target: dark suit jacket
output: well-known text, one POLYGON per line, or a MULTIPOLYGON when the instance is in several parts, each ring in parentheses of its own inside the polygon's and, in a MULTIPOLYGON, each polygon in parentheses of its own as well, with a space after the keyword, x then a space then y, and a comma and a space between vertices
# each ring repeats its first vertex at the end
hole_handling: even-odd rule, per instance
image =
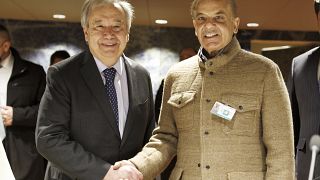
POLYGON ((12 169, 16 180, 43 180, 45 169, 45 161, 41 155, 37 152, 35 142, 35 129, 39 104, 45 88, 45 73, 42 67, 33 63, 21 59, 16 51, 12 49, 12 54, 14 58, 13 70, 7 86, 7 105, 13 107, 13 125, 6 128, 6 137, 3 143, 12 169))
MULTIPOLYGON (((317 47, 293 59, 293 73, 290 80, 288 82, 288 87, 290 95, 292 106, 295 135, 296 149, 297 150, 296 157, 296 162, 297 176, 298 180, 304 180, 308 179, 311 157, 311 152, 309 146, 309 142, 312 135, 320 133, 320 97, 319 86, 317 78, 317 72, 320 54, 320 49, 317 47)), ((315 174, 315 178, 320 176, 320 159, 319 154, 316 161, 316 165, 314 173, 315 174)))
POLYGON ((103 178, 112 164, 119 160, 128 159, 132 157, 141 150, 145 143, 148 142, 155 125, 154 118, 154 108, 151 81, 148 73, 143 67, 124 56, 128 82, 129 106, 123 138, 121 139, 115 120, 111 105, 106 94, 104 84, 98 69, 91 53, 87 51, 49 68, 47 75, 47 86, 40 105, 38 119, 36 140, 39 152, 50 161, 47 170, 46 179, 68 179, 97 180, 103 178))

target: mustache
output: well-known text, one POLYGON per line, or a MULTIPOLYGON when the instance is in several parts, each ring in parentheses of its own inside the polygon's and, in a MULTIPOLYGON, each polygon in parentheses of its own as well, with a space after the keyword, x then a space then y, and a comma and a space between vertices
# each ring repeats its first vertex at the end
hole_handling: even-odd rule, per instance
POLYGON ((205 35, 214 34, 218 34, 220 33, 216 30, 205 30, 201 33, 205 36, 205 35))

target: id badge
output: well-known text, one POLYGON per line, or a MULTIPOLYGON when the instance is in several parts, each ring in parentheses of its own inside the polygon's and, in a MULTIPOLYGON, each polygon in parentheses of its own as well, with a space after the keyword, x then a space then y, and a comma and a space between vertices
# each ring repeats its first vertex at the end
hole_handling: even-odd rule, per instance
POLYGON ((223 104, 217 101, 216 101, 212 108, 210 112, 215 115, 220 117, 226 120, 231 121, 236 111, 237 110, 229 106, 223 104))

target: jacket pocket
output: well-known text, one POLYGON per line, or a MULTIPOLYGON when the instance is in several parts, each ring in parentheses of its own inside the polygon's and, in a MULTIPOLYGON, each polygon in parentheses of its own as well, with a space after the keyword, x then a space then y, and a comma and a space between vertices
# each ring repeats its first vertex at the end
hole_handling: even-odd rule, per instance
POLYGON ((265 174, 265 172, 232 172, 228 173, 228 180, 264 180, 265 174))
POLYGON ((168 103, 168 104, 172 106, 173 116, 174 116, 177 127, 177 129, 181 131, 186 130, 187 130, 193 127, 194 115, 194 111, 195 105, 194 100, 196 93, 197 92, 191 91, 188 91, 184 92, 175 93, 169 98, 168 103))
POLYGON ((223 129, 223 130, 226 134, 230 134, 247 136, 251 136, 256 133, 257 129, 258 117, 259 101, 258 97, 254 96, 255 95, 239 94, 225 94, 223 95, 222 96, 222 103, 236 109, 236 113, 235 114, 231 121, 230 121, 225 120, 223 121, 225 125, 223 129))
POLYGON ((182 178, 183 173, 183 169, 181 168, 175 167, 172 172, 169 178, 169 180, 181 180, 182 178))

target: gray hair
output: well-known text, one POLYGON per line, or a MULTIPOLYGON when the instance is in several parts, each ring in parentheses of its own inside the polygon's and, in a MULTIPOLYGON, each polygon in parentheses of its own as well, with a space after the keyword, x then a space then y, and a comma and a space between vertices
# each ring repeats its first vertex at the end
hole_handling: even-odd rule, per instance
MULTIPOLYGON (((192 2, 191 9, 191 14, 192 18, 195 18, 196 14, 196 10, 199 4, 199 2, 202 0, 195 0, 192 2)), ((232 12, 234 17, 238 16, 237 15, 237 5, 236 0, 228 0, 231 6, 232 12)))
POLYGON ((119 4, 124 11, 126 16, 127 26, 128 31, 130 30, 132 21, 133 20, 134 12, 133 7, 130 3, 125 0, 85 0, 85 1, 82 7, 81 16, 81 25, 83 28, 88 27, 88 16, 90 15, 92 8, 101 5, 115 4, 113 3, 119 4))

